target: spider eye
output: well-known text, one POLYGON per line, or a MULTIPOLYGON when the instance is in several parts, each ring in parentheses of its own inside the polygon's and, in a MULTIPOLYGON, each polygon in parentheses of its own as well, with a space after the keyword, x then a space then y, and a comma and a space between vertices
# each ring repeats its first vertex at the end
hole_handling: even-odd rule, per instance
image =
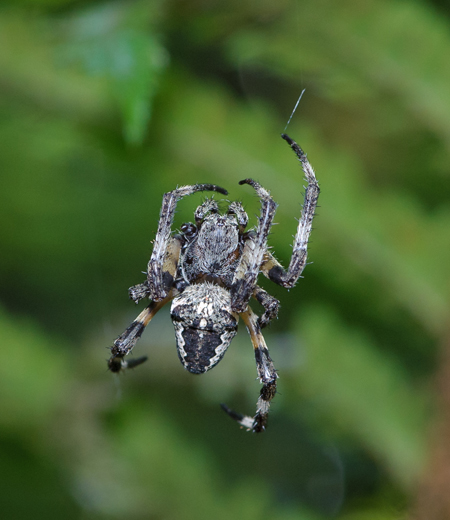
POLYGON ((188 237, 190 237, 194 236, 197 232, 197 228, 194 224, 190 223, 186 223, 181 226, 181 230, 184 235, 188 237))

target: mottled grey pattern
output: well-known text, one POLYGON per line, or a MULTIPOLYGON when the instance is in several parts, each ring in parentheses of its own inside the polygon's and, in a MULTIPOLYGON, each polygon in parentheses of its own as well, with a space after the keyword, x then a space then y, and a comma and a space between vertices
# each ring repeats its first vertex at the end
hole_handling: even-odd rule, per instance
POLYGON ((231 341, 237 332, 239 316, 231 311, 230 292, 219 286, 206 282, 202 284, 190 285, 180 294, 174 298, 171 308, 171 315, 175 329, 178 353, 181 361, 187 370, 193 373, 202 373, 214 367, 223 357, 231 341))
POLYGON ((289 268, 285 270, 268 250, 267 241, 277 206, 269 192, 253 179, 245 179, 239 184, 248 184, 255 190, 261 201, 261 210, 256 229, 247 231, 248 216, 240 202, 231 202, 225 214, 220 214, 218 202, 211 198, 204 201, 194 213, 195 223, 184 223, 179 235, 172 235, 171 227, 177 203, 181 198, 199 191, 215 191, 226 195, 227 191, 215 185, 203 184, 181 187, 164 194, 158 229, 148 267, 146 281, 129 289, 130 298, 137 303, 146 296, 152 300, 150 304, 114 343, 109 365, 113 372, 142 363, 144 358, 126 363, 123 358, 130 353, 145 328, 161 307, 172 300, 171 315, 174 326, 179 358, 188 371, 199 374, 213 368, 223 357, 237 331, 239 316, 243 319, 250 335, 254 350, 258 377, 263 386, 257 404, 256 414, 252 417, 236 413, 223 405, 228 414, 243 426, 256 432, 262 432, 266 427, 270 403, 276 393, 277 374, 260 330, 278 315, 279 302, 256 284, 260 272, 272 281, 286 288, 293 287, 304 269, 307 257, 307 246, 320 188, 304 151, 292 139, 283 134, 299 160, 307 180, 303 209, 295 237, 289 268), (260 319, 248 305, 252 297, 265 308, 260 319))

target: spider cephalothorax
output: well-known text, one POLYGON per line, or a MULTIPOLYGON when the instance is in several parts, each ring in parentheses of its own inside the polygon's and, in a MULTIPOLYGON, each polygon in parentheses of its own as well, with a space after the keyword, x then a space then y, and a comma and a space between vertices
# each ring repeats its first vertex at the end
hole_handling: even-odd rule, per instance
POLYGON ((179 234, 171 235, 171 227, 177 202, 183 197, 199 191, 215 191, 226 195, 227 191, 215 185, 203 184, 180 187, 164 195, 157 233, 147 271, 147 281, 130 288, 129 295, 136 303, 147 296, 151 301, 125 332, 115 340, 108 366, 112 372, 141 364, 146 358, 125 361, 124 357, 129 354, 145 328, 159 309, 171 300, 171 317, 174 324, 178 355, 185 368, 192 373, 199 374, 211 369, 221 360, 237 331, 238 319, 242 318, 249 332, 254 349, 259 381, 263 384, 254 417, 241 415, 221 405, 229 415, 242 425, 258 433, 265 429, 270 403, 276 392, 277 373, 270 357, 261 329, 277 316, 279 302, 256 284, 259 272, 286 289, 294 286, 306 265, 307 245, 319 192, 317 180, 304 152, 292 139, 283 133, 284 138, 297 155, 307 180, 303 209, 296 234, 289 268, 285 270, 272 255, 267 246, 267 239, 277 206, 268 191, 252 179, 245 179, 239 184, 248 184, 254 188, 261 201, 261 214, 256 229, 247 231, 248 216, 239 202, 231 202, 225 214, 220 213, 217 201, 209 198, 195 210, 195 223, 184 223, 179 234), (264 307, 264 314, 259 318, 248 305, 252 297, 264 307))

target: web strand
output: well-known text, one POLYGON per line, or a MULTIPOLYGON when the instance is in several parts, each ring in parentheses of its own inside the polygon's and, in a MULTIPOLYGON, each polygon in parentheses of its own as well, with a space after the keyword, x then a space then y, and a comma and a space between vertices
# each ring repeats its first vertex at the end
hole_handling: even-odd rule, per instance
POLYGON ((290 116, 288 121, 284 129, 284 133, 289 125, 294 114, 304 93, 306 89, 303 89, 303 90, 300 95, 290 116))

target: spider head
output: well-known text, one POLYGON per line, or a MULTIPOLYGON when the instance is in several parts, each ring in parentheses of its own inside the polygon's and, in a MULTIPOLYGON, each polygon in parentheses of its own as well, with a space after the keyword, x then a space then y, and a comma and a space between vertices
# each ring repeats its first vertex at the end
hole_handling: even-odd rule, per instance
POLYGON ((222 214, 218 212, 218 204, 214 199, 208 199, 195 211, 196 226, 191 225, 196 233, 189 235, 190 229, 188 225, 183 225, 182 230, 187 240, 185 244, 180 262, 180 269, 185 280, 190 283, 197 282, 201 279, 213 280, 222 283, 231 283, 242 248, 241 232, 247 221, 245 211, 238 212, 241 204, 231 203, 226 213, 222 214))
POLYGON ((211 213, 205 217, 198 230, 197 245, 202 252, 205 258, 222 265, 238 247, 239 243, 239 225, 234 215, 214 213, 211 213))
POLYGON ((198 232, 198 237, 197 242, 200 248, 207 253, 209 251, 215 256, 227 255, 236 249, 239 238, 240 223, 235 210, 236 203, 231 203, 226 214, 219 213, 219 207, 217 201, 213 199, 207 199, 195 212, 195 219, 198 232))
POLYGON ((208 228, 211 229, 211 226, 228 227, 236 227, 242 233, 243 233, 248 222, 248 217, 241 203, 235 201, 230 203, 225 215, 219 214, 219 207, 217 201, 213 199, 207 199, 204 203, 197 208, 195 212, 195 219, 197 227, 200 228, 205 223, 209 223, 208 228))

